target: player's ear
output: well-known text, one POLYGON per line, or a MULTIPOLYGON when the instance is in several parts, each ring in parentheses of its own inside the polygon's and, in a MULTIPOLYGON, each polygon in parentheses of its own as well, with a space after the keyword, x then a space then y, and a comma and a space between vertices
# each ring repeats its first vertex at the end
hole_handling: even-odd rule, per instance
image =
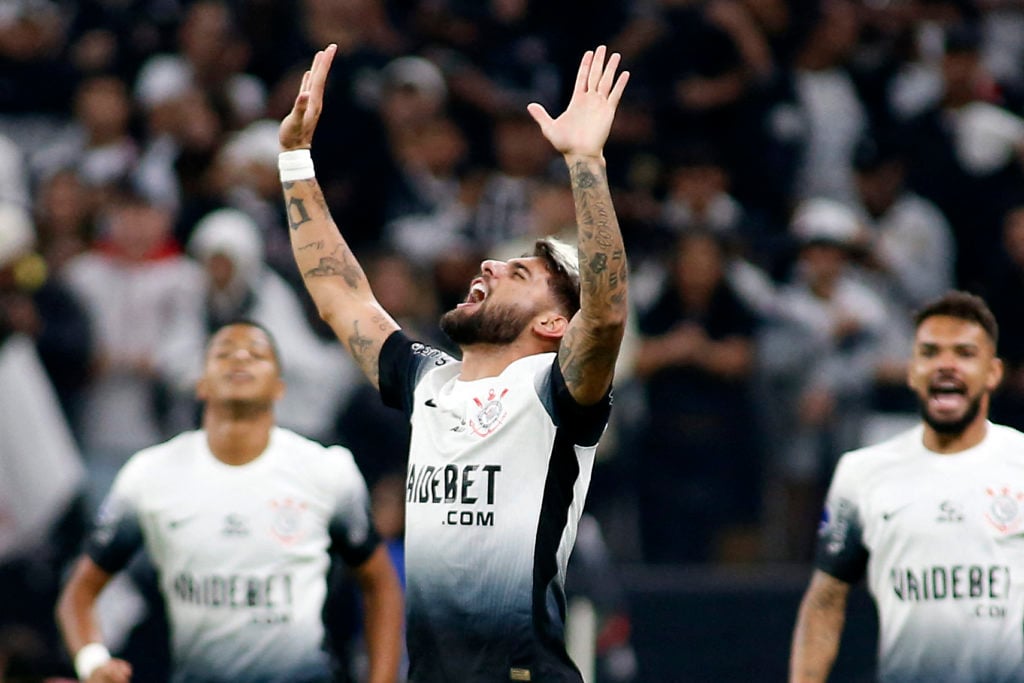
POLYGON ((993 359, 989 372, 989 375, 986 382, 986 388, 990 391, 994 391, 1001 383, 1004 376, 1004 365, 1003 360, 997 357, 993 359))
POLYGON ((532 327, 535 334, 545 339, 556 341, 561 339, 567 329, 569 321, 565 316, 553 311, 549 311, 535 317, 532 327))

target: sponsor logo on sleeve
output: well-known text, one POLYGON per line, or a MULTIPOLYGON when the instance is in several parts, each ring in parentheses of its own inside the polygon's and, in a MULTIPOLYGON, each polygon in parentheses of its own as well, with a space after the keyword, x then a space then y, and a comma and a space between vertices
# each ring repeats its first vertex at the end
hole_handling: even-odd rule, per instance
POLYGON ((845 498, 838 498, 826 503, 818 533, 823 542, 823 548, 829 555, 838 555, 846 546, 850 529, 850 525, 856 514, 854 504, 845 498))
POLYGON ((414 354, 426 358, 424 359, 432 360, 435 366, 443 366, 453 360, 448 354, 443 351, 421 343, 417 342, 412 344, 411 349, 414 354))

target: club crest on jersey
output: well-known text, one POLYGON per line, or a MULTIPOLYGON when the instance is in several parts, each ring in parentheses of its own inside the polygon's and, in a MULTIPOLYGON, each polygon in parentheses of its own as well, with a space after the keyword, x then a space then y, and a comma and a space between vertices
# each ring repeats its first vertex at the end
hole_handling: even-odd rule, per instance
POLYGON ((286 499, 282 501, 271 501, 270 505, 272 510, 271 533, 281 544, 290 545, 303 538, 305 530, 303 522, 308 505, 304 502, 295 501, 291 499, 286 499))
POLYGON ((1024 492, 1019 491, 1013 492, 1008 486, 999 488, 986 488, 986 494, 991 500, 988 510, 985 514, 986 520, 995 528, 1002 533, 1010 533, 1020 530, 1024 524, 1024 492))
POLYGON ((478 436, 487 436, 494 432, 506 419, 508 413, 501 400, 507 395, 509 389, 502 389, 499 395, 496 390, 490 389, 485 399, 473 398, 474 402, 479 409, 478 413, 469 422, 471 428, 478 436))

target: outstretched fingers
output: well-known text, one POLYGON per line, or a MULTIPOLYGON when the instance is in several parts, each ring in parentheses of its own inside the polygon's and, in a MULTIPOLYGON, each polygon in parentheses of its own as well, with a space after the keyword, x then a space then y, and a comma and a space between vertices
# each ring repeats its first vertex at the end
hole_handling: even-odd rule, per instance
POLYGON ((300 115, 304 114, 309 101, 309 85, 311 77, 311 73, 308 69, 303 76, 297 96, 293 104, 293 110, 300 115))
POLYGON ((336 45, 332 43, 323 50, 317 52, 310 71, 310 76, 308 87, 311 102, 316 110, 322 102, 323 95, 325 88, 326 80, 337 49, 336 45))
POLYGON ((580 64, 575 85, 574 92, 586 92, 587 88, 588 79, 594 55, 594 52, 587 50, 584 54, 580 64))
POLYGON ((541 128, 542 131, 545 131, 549 125, 554 121, 545 108, 540 103, 530 103, 527 107, 527 111, 541 128))
POLYGON ((602 44, 594 51, 593 60, 589 72, 587 89, 590 93, 598 90, 604 68, 604 63, 606 52, 606 47, 602 44))
POLYGON ((610 103, 615 107, 617 107, 621 99, 630 75, 630 71, 623 71, 619 76, 614 87, 610 93, 608 98, 610 103))
POLYGON ((598 92, 607 96, 612 89, 615 80, 615 76, 621 57, 620 53, 613 53, 608 59, 607 63, 601 76, 598 85, 598 92))

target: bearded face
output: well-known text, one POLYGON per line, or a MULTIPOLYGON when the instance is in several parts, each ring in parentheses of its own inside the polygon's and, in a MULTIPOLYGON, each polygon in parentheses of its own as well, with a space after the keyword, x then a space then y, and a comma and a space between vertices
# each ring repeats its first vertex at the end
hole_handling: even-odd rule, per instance
POLYGON ((996 357, 994 344, 980 325, 953 316, 935 315, 923 321, 916 332, 914 350, 908 370, 908 382, 917 397, 923 421, 937 434, 957 437, 979 421, 988 408, 987 397, 997 387, 1002 374, 1001 365, 996 357))
POLYGON ((981 407, 982 397, 981 393, 970 398, 957 390, 950 390, 938 389, 929 392, 929 396, 923 398, 919 397, 919 407, 922 418, 928 425, 938 433, 944 435, 954 435, 962 433, 978 416, 981 407), (960 409, 955 411, 947 411, 935 408, 935 403, 949 401, 949 396, 963 403, 960 409))
POLYGON ((472 307, 463 306, 450 310, 441 317, 440 326, 443 332, 456 344, 461 347, 478 344, 503 345, 515 341, 531 322, 534 312, 516 304, 506 304, 489 301, 484 301, 472 307))

